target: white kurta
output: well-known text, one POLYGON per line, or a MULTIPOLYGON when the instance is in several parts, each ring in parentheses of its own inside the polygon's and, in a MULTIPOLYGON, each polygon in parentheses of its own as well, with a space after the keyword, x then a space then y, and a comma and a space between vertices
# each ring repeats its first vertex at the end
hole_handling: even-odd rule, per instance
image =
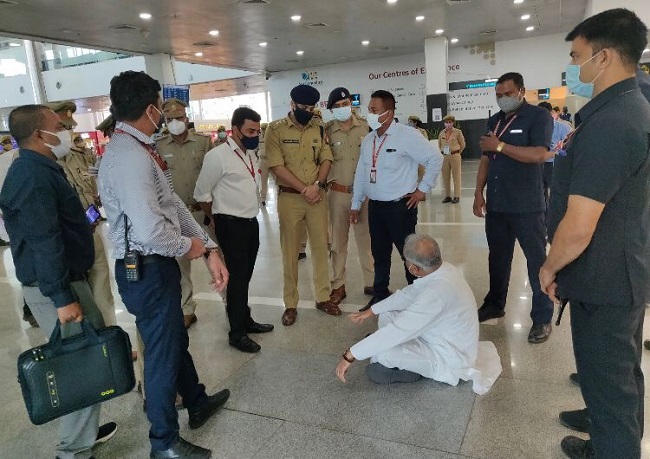
POLYGON ((414 281, 412 285, 396 292, 385 300, 372 306, 373 312, 379 315, 379 330, 352 347, 351 352, 354 357, 360 360, 368 358, 389 368, 398 368, 415 372, 423 376, 455 386, 461 380, 474 380, 474 392, 486 393, 501 372, 500 359, 492 342, 478 343, 479 328, 476 299, 461 272, 451 264, 444 262, 442 266, 433 273, 414 281))

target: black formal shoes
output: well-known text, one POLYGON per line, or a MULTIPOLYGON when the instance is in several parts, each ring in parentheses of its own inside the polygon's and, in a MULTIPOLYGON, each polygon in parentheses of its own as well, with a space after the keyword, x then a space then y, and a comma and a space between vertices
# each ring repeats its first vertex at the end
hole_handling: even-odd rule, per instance
MULTIPOLYGON (((189 421, 189 426, 192 430, 198 428, 204 425, 206 421, 222 407, 228 399, 230 395, 230 391, 227 388, 215 394, 210 396, 209 395, 207 402, 201 406, 192 410, 188 409, 189 421)), ((196 456, 200 458, 205 456, 196 456)), ((160 456, 164 458, 168 456, 160 456)), ((177 456, 180 457, 186 457, 184 456, 177 456)), ((172 457, 177 457, 175 456, 169 456, 172 457)), ((190 457, 194 456, 186 456, 190 457)))
POLYGON ((551 333, 552 329, 551 323, 546 324, 536 324, 531 327, 528 337, 528 342, 534 344, 543 343, 547 341, 551 333))
POLYGON ((246 335, 244 335, 238 338, 229 338, 229 345, 243 352, 248 353, 256 353, 261 350, 261 346, 254 341, 246 335))
POLYGON ((274 325, 270 324, 263 324, 255 322, 253 322, 246 327, 246 332, 249 333, 266 333, 270 332, 274 330, 274 325))
POLYGON ((564 426, 568 428, 579 432, 588 433, 591 427, 591 420, 588 412, 586 408, 585 409, 569 411, 564 411, 559 414, 560 423, 564 426))
POLYGON ((561 442, 561 447, 566 456, 572 459, 584 459, 595 458, 595 454, 590 440, 584 440, 574 436, 566 436, 561 442))
POLYGON ((179 441, 177 443, 167 450, 161 451, 151 451, 150 456, 151 459, 206 459, 212 457, 212 451, 198 446, 188 442, 182 438, 179 437, 179 441))
POLYGON ((483 322, 491 319, 504 317, 505 313, 504 308, 499 308, 488 303, 484 303, 478 310, 478 316, 479 322, 483 322))

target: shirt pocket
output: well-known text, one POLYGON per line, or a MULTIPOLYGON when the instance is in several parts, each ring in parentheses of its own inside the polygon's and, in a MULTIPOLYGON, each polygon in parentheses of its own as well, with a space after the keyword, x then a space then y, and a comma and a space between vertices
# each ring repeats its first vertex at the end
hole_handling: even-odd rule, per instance
POLYGON ((345 142, 341 141, 335 141, 337 142, 332 142, 330 145, 332 152, 334 160, 337 161, 343 160, 345 156, 345 151, 346 147, 345 142))

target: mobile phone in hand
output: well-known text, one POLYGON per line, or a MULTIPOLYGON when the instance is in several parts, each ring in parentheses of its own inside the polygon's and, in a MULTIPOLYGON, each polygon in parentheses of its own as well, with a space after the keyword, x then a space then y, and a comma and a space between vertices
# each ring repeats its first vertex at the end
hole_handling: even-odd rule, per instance
POLYGON ((85 213, 88 220, 90 224, 93 224, 97 222, 101 217, 101 215, 97 208, 94 204, 90 204, 87 209, 85 213))

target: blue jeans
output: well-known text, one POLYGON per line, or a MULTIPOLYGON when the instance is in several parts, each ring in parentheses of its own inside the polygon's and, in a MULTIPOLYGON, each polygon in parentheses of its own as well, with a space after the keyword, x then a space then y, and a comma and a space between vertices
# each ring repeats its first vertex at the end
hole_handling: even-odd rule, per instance
POLYGON ((123 260, 116 260, 115 274, 119 292, 128 311, 136 317, 136 325, 145 346, 144 367, 145 391, 147 395, 147 415, 151 425, 149 436, 153 451, 160 451, 168 449, 178 441, 179 435, 178 414, 174 404, 178 392, 183 398, 184 405, 189 409, 200 406, 208 400, 204 386, 199 384, 198 376, 191 356, 188 350, 189 338, 183 323, 181 304, 180 270, 175 259, 155 256, 142 257, 140 280, 136 282, 127 282, 123 260))
POLYGON ((532 289, 533 296, 532 301, 531 317, 533 324, 547 324, 551 322, 554 310, 553 304, 549 297, 541 291, 539 272, 546 258, 546 228, 544 220, 544 212, 516 213, 502 213, 489 211, 486 216, 485 228, 489 251, 489 262, 490 290, 485 298, 484 302, 497 309, 504 310, 509 284, 515 241, 518 240, 526 258, 530 285, 532 289))

